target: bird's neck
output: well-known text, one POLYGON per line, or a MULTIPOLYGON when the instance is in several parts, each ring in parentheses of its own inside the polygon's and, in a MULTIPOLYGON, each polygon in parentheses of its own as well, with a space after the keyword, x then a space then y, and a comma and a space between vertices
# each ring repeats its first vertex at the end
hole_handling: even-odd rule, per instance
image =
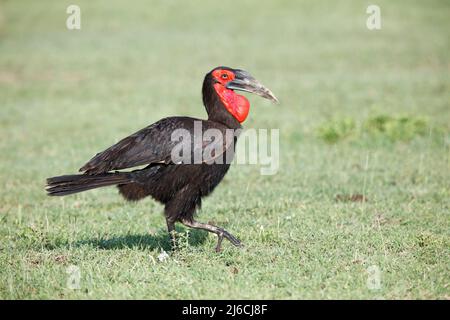
POLYGON ((244 122, 248 115, 250 107, 250 103, 244 96, 237 94, 232 90, 228 89, 222 85, 218 83, 214 84, 214 88, 222 103, 230 114, 240 123, 244 122))
MULTIPOLYGON (((238 97, 231 96, 229 92, 222 91, 219 93, 210 81, 205 81, 202 89, 203 101, 205 107, 208 114, 208 120, 223 124, 229 128, 234 129, 242 128, 238 116, 243 122, 248 113, 249 103, 246 112, 243 107, 239 107, 239 103, 243 105, 243 101, 238 97), (236 103, 229 103, 234 101, 236 103)), ((245 97, 241 96, 240 97, 245 99, 245 97)))

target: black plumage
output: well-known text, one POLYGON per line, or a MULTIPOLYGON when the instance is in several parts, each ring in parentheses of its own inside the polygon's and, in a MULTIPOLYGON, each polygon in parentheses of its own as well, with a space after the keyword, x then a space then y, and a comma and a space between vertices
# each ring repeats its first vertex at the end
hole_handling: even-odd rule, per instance
MULTIPOLYGON (((125 199, 132 201, 136 201, 149 196, 165 205, 165 214, 168 230, 174 240, 174 223, 180 222, 189 227, 203 229, 217 234, 219 239, 215 250, 219 251, 224 237, 231 241, 235 246, 240 246, 240 241, 222 228, 195 221, 194 216, 196 209, 200 207, 202 198, 210 194, 221 181, 229 169, 230 163, 224 160, 233 158, 235 137, 220 141, 222 152, 213 157, 222 157, 224 163, 195 163, 173 162, 172 151, 178 141, 172 141, 171 133, 178 129, 184 129, 192 135, 192 154, 199 146, 194 144, 195 123, 201 123, 202 130, 213 129, 219 130, 225 138, 226 131, 240 129, 241 125, 234 115, 227 110, 214 85, 221 85, 222 79, 218 79, 216 70, 230 73, 237 84, 239 72, 243 71, 219 66, 205 76, 202 90, 203 100, 209 119, 204 120, 187 117, 171 117, 165 118, 127 137, 95 156, 80 169, 81 174, 60 176, 47 179, 47 193, 52 196, 63 196, 100 187, 116 185, 125 199), (142 169, 126 172, 116 171, 143 165, 148 165, 142 169)), ((276 99, 272 94, 249 75, 245 73, 248 79, 254 82, 253 92, 272 100, 276 99)), ((200 149, 219 141, 202 141, 200 149)), ((231 81, 223 82, 224 90, 230 90, 225 87, 231 85, 231 81)), ((252 91, 245 87, 243 91, 252 91)))

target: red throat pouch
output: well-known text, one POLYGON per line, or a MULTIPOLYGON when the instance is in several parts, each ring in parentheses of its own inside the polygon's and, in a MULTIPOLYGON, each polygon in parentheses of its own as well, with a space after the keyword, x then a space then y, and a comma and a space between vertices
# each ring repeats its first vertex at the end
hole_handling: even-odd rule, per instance
POLYGON ((215 83, 214 87, 218 95, 222 102, 225 106, 228 111, 241 123, 247 118, 250 108, 250 104, 247 98, 241 95, 236 94, 234 91, 226 88, 220 83, 215 83))

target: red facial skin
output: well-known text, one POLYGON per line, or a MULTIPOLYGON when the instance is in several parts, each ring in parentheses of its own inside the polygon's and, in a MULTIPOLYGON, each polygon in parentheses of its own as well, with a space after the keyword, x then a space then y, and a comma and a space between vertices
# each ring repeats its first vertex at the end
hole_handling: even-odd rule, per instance
POLYGON ((250 108, 250 104, 246 97, 235 93, 234 91, 226 88, 226 84, 231 81, 235 78, 233 71, 217 69, 212 74, 213 76, 218 82, 214 84, 216 92, 228 111, 241 123, 247 118, 250 108))

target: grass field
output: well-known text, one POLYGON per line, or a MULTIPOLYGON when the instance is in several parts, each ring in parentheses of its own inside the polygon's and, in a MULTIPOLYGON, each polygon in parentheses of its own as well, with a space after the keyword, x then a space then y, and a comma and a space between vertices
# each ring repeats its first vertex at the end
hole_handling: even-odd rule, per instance
POLYGON ((0 1, 0 299, 142 298, 153 299, 305 298, 366 299, 450 299, 450 62, 450 6, 448 1, 375 1, 381 8, 382 30, 369 31, 366 27, 368 1, 271 1, 243 1, 236 4, 210 1, 144 1, 113 3, 106 1, 0 1), (261 176, 258 166, 234 165, 220 186, 205 200, 198 220, 212 221, 228 229, 245 243, 245 249, 236 249, 225 241, 223 253, 214 253, 215 236, 179 228, 181 249, 171 253, 161 206, 150 199, 134 204, 125 203, 114 188, 96 190, 64 198, 48 198, 43 191, 46 177, 74 172, 93 155, 121 138, 167 115, 206 116, 199 97, 203 75, 218 64, 246 69, 269 87, 282 102, 277 107, 258 97, 249 96, 252 106, 245 128, 280 128, 280 169, 275 176, 261 176), (74 3, 81 7, 81 30, 68 31, 65 25, 67 5, 74 3), (73 265, 80 271, 79 290, 66 285, 73 265), (169 252, 168 258, 160 262, 161 249, 169 252))

